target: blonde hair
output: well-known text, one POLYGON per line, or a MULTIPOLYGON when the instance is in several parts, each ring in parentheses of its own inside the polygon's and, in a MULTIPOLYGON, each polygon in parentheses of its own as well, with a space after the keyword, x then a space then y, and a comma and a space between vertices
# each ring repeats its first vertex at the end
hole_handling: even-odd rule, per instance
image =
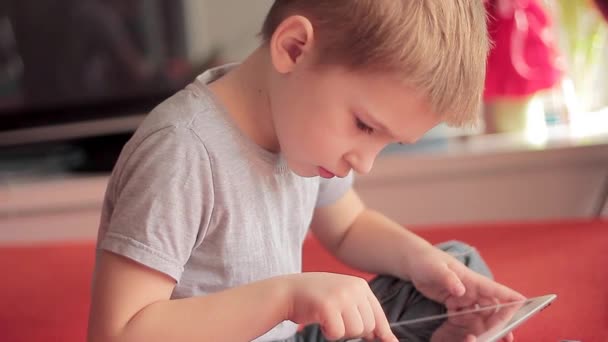
POLYGON ((275 0, 264 23, 261 34, 265 42, 269 42, 278 25, 288 16, 299 15, 307 17, 314 26, 320 64, 337 64, 353 70, 391 73, 401 78, 428 100, 432 108, 449 126, 467 126, 477 123, 485 79, 487 53, 490 46, 487 32, 485 7, 482 0, 275 0))

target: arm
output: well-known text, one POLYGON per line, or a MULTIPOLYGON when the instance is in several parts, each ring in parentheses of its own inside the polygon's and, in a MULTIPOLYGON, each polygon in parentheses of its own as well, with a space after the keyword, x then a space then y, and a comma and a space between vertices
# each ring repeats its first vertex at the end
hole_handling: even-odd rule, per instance
POLYGON ((176 283, 172 278, 118 255, 102 251, 93 285, 92 302, 88 335, 88 342, 155 341, 221 341, 225 340, 238 341, 251 340, 269 330, 287 318, 288 302, 287 288, 281 278, 273 278, 202 297, 174 300, 168 300, 176 283))
POLYGON ((384 342, 396 341, 380 305, 364 280, 350 276, 326 273, 310 273, 281 276, 264 280, 202 297, 173 300, 169 299, 175 284, 174 280, 165 275, 117 255, 102 251, 93 285, 93 294, 88 335, 88 342, 187 341, 249 341, 261 335, 286 319, 301 324, 320 323, 326 336, 332 340, 348 336, 366 335, 377 338, 384 342))
POLYGON ((366 209, 356 193, 352 189, 336 203, 327 207, 316 209, 311 228, 322 244, 339 259, 352 266, 372 273, 389 274, 402 279, 410 279, 419 291, 427 297, 445 304, 450 308, 464 307, 486 300, 510 301, 524 299, 522 295, 472 271, 450 255, 436 248, 423 239, 377 212, 366 209))
POLYGON ((388 274, 405 279, 410 277, 407 270, 404 266, 410 255, 431 246, 428 242, 378 212, 366 208, 354 190, 350 190, 342 198, 332 205, 320 208, 315 211, 311 227, 312 231, 326 248, 339 259, 349 265, 367 272, 381 274, 388 274))

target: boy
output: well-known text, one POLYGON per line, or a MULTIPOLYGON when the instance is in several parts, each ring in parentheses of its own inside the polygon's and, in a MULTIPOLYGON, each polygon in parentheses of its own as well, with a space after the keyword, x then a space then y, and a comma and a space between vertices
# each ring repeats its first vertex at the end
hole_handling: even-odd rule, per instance
POLYGON ((380 150, 391 142, 414 142, 440 121, 460 126, 474 121, 483 84, 488 46, 482 0, 276 0, 263 26, 264 43, 241 64, 221 67, 202 74, 195 82, 157 107, 143 122, 121 154, 108 186, 100 227, 88 341, 312 341, 360 336, 383 341, 396 341, 386 318, 398 319, 415 309, 432 312, 490 302, 522 299, 519 294, 471 270, 488 273, 480 258, 456 243, 436 248, 378 213, 366 208, 351 188, 352 172, 367 173, 380 150), (389 275, 377 279, 370 285, 356 277, 323 273, 300 273, 302 244, 309 228, 327 248, 345 263, 369 272, 389 275), (407 305, 389 299, 396 290, 407 305), (315 324, 297 334, 297 324, 315 324), (464 264, 442 250, 460 254, 464 264))

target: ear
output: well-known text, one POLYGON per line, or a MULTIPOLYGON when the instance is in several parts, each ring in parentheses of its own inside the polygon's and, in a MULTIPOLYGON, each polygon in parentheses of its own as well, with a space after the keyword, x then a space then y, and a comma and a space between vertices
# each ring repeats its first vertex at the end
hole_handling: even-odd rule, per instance
POLYGON ((295 15, 284 19, 276 29, 270 41, 269 47, 273 66, 278 72, 283 74, 291 72, 295 68, 296 64, 301 63, 303 57, 310 56, 314 40, 314 30, 311 22, 306 17, 295 15))

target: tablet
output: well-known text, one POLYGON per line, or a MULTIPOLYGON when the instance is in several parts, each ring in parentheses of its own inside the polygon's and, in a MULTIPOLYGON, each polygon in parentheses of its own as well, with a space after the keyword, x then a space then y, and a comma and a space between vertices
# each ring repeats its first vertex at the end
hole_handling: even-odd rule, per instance
MULTIPOLYGON (((550 294, 519 301, 480 307, 472 309, 453 312, 440 315, 422 317, 410 320, 392 323, 391 327, 399 341, 416 342, 466 342, 468 336, 475 336, 477 342, 494 342, 499 340, 525 321, 551 304, 558 296, 550 294)), ((350 341, 364 341, 361 339, 351 339, 350 341)))

